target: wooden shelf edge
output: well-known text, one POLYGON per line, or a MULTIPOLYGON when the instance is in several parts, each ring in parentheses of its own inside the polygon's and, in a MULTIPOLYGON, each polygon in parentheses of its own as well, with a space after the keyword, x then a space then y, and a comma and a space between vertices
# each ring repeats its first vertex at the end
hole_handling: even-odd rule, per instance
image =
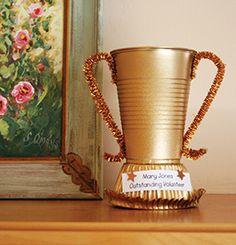
POLYGON ((81 231, 111 232, 209 232, 219 232, 236 233, 236 224, 224 223, 204 223, 185 224, 169 223, 162 223, 158 224, 152 223, 143 223, 121 222, 103 222, 105 223, 97 222, 0 222, 0 231, 66 231, 74 231, 78 232, 81 231))

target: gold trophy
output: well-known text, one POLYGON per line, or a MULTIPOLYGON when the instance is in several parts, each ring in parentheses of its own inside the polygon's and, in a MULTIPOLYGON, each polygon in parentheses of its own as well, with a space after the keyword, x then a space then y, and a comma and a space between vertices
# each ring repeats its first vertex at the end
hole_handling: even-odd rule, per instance
POLYGON ((120 147, 120 152, 116 155, 105 153, 104 158, 111 162, 126 160, 117 178, 114 191, 106 190, 107 195, 112 205, 129 208, 142 209, 177 209, 194 207, 198 206, 199 200, 204 193, 204 189, 192 189, 190 175, 180 160, 182 155, 194 161, 206 153, 205 149, 195 150, 188 148, 189 143, 211 104, 223 79, 225 67, 221 59, 211 52, 197 52, 193 50, 182 48, 154 47, 134 47, 115 50, 110 53, 98 53, 87 59, 84 66, 84 71, 89 88, 97 108, 120 147), (185 134, 184 133, 186 115, 190 86, 190 82, 195 76, 196 69, 201 59, 210 59, 217 67, 217 74, 201 107, 185 134), (94 66, 100 60, 106 60, 112 73, 112 78, 117 87, 123 134, 117 126, 112 117, 109 109, 98 87, 94 74, 94 66))

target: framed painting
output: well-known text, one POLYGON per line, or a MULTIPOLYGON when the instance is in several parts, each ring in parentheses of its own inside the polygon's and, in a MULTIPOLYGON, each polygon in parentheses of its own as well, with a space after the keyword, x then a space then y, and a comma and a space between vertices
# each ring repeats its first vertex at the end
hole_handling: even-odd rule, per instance
MULTIPOLYGON (((101 123, 89 94, 82 70, 83 63, 88 56, 99 50, 101 43, 100 39, 101 27, 101 0, 3 0, 0 4, 0 198, 82 198, 102 198, 102 194, 101 123)), ((98 68, 97 75, 101 74, 98 68)))

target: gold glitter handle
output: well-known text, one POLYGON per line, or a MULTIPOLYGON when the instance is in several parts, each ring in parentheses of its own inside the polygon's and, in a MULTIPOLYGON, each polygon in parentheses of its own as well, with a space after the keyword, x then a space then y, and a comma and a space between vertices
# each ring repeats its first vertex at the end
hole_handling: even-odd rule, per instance
POLYGON ((121 132, 114 120, 106 103, 97 85, 97 82, 95 77, 93 73, 93 69, 96 64, 100 61, 105 60, 108 64, 110 70, 111 70, 112 74, 112 78, 115 82, 116 80, 116 75, 114 62, 112 56, 107 53, 99 53, 89 57, 86 61, 84 65, 84 69, 83 69, 89 88, 92 97, 98 110, 106 124, 111 131, 118 144, 120 148, 120 152, 116 155, 111 154, 109 153, 105 153, 104 156, 105 159, 111 162, 120 162, 125 156, 125 148, 124 137, 121 132))
POLYGON ((196 70, 199 63, 201 59, 208 59, 212 61, 216 66, 218 70, 213 82, 203 103, 201 107, 187 131, 184 136, 183 144, 182 155, 190 159, 195 160, 199 158, 207 152, 206 149, 203 149, 195 150, 187 147, 194 134, 201 122, 208 110, 211 104, 215 97, 223 79, 225 71, 225 66, 224 64, 219 57, 212 53, 210 52, 205 51, 197 53, 194 59, 192 70, 192 79, 195 78, 196 74, 196 70))

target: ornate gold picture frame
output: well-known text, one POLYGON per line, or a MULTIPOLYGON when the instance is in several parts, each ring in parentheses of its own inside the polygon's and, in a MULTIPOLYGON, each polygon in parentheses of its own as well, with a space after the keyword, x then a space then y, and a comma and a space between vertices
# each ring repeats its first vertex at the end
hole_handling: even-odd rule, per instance
MULTIPOLYGON (((46 39, 51 26, 47 22, 51 17, 43 18, 43 11, 49 11, 45 8, 56 1, 61 1, 63 5, 63 28, 63 38, 61 92, 61 118, 52 118, 52 124, 60 134, 60 152, 51 154, 44 153, 37 155, 32 148, 30 154, 22 152, 18 155, 11 156, 11 149, 7 148, 8 155, 0 151, 0 198, 60 198, 97 199, 102 198, 102 168, 101 123, 89 94, 82 70, 83 63, 88 56, 100 49, 101 41, 100 37, 101 27, 101 0, 59 0, 38 1, 38 4, 29 0, 29 7, 25 12, 29 17, 33 27, 37 24, 40 28, 27 31, 24 27, 19 30, 23 33, 15 32, 7 42, 16 46, 10 50, 14 53, 11 59, 12 63, 17 59, 22 60, 23 54, 34 49, 42 48, 44 53, 51 48, 45 41, 38 38, 36 34, 45 33, 46 39), (57 124, 58 119, 61 123, 57 124)), ((23 118, 30 106, 34 105, 34 99, 36 105, 45 98, 45 89, 37 93, 36 89, 41 87, 36 84, 37 76, 30 84, 28 74, 25 84, 21 83, 15 87, 22 97, 13 97, 14 93, 9 93, 6 104, 11 102, 16 109, 9 108, 11 114, 5 111, 6 115, 12 116, 14 120, 18 122, 18 108, 23 118), (18 87, 25 85, 32 87, 18 87)), ((22 139, 24 143, 28 143, 30 138, 34 147, 41 140, 40 150, 53 143, 47 139, 47 132, 39 139, 40 134, 34 131, 28 131, 27 137, 22 139)), ((44 59, 36 58, 38 76, 42 77, 46 69, 50 69, 50 64, 44 59)), ((7 125, 8 120, 2 121, 6 128, 1 132, 4 136, 3 140, 10 140, 7 129, 11 126, 7 125)), ((13 4, 18 1, 4 1, 0 4, 13 4)), ((15 140, 11 140, 14 147, 15 140)), ((97 75, 101 74, 98 68, 97 75)), ((9 62, 4 66, 9 67, 9 62)))

